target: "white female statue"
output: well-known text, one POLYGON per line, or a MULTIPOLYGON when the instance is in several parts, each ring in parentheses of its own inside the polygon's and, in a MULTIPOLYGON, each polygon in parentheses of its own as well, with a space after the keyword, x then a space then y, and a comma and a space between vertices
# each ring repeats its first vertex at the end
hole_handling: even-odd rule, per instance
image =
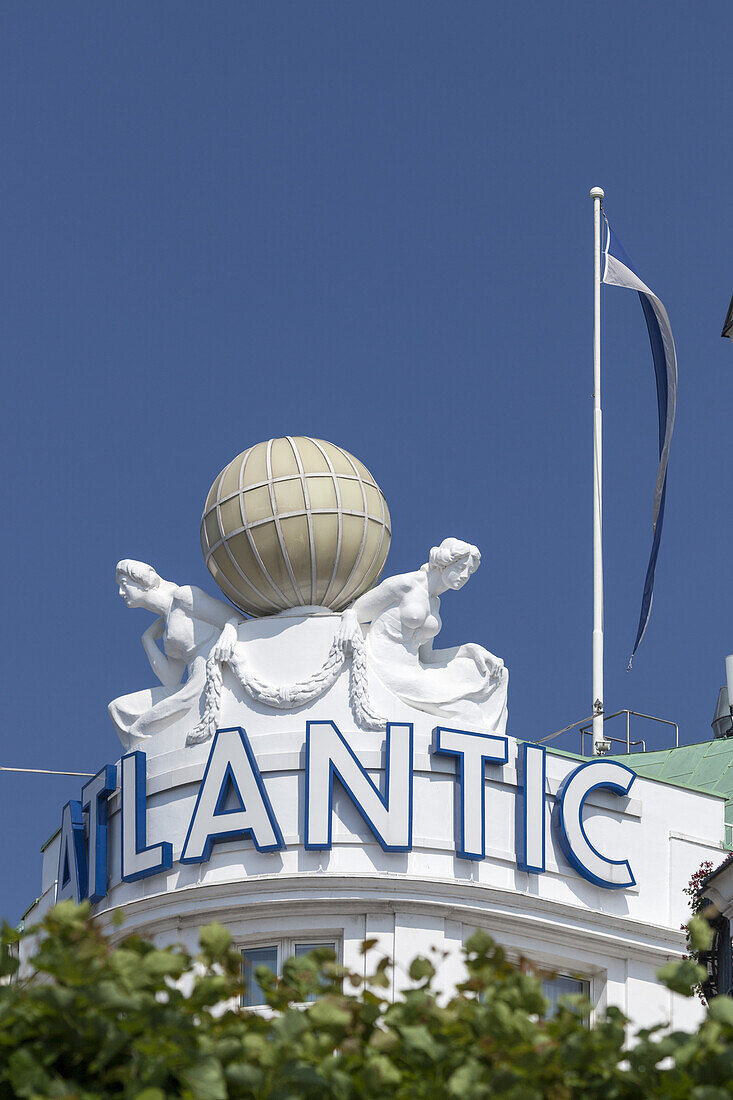
POLYGON ((461 589, 481 562, 477 547, 449 537, 430 551, 429 561, 416 571, 388 578, 362 596, 342 614, 341 636, 346 643, 364 628, 368 666, 394 694, 412 707, 464 723, 468 729, 475 728, 503 734, 506 728, 508 672, 501 660, 479 645, 470 643, 446 650, 433 650, 433 640, 441 628, 440 597, 445 591, 461 589))
POLYGON ((231 658, 237 639, 237 627, 244 619, 231 607, 194 586, 180 586, 162 579, 150 565, 125 558, 117 564, 116 575, 120 595, 129 608, 141 607, 158 615, 142 636, 142 643, 151 666, 163 687, 112 700, 108 708, 113 721, 123 739, 130 740, 148 737, 190 711, 197 723, 199 705, 206 683, 206 661, 210 656, 221 662, 231 658), (155 643, 162 639, 163 650, 155 643), (186 669, 189 675, 182 684, 186 669))
MULTIPOLYGON (((194 586, 180 586, 162 579, 150 565, 125 558, 117 564, 116 575, 120 594, 129 608, 141 607, 158 615, 141 637, 151 667, 163 686, 136 692, 113 700, 107 707, 122 742, 129 749, 142 739, 149 738, 184 718, 185 744, 189 747, 210 739, 217 728, 220 712, 223 664, 228 666, 244 692, 257 703, 280 710, 292 710, 314 701, 333 685, 348 655, 342 638, 335 638, 323 667, 305 680, 278 685, 267 682, 253 672, 238 641, 237 627, 246 620, 228 605, 194 586), (162 638, 163 650, 156 644, 162 638)), ((368 696, 363 639, 350 647, 352 662, 350 693, 355 716, 364 729, 384 728, 385 721, 371 709, 368 696)))

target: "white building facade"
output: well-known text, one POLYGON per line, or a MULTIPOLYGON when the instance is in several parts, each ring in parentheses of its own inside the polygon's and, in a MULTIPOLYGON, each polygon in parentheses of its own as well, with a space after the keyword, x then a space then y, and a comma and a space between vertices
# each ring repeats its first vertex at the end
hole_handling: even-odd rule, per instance
POLYGON ((725 796, 644 778, 619 760, 581 758, 548 750, 507 732, 508 673, 501 660, 477 643, 436 651, 441 596, 462 588, 481 562, 476 546, 445 539, 419 570, 377 582, 389 545, 389 511, 376 483, 358 459, 324 441, 290 437, 251 447, 220 473, 206 501, 201 536, 208 567, 230 602, 163 580, 148 564, 120 561, 116 577, 125 603, 156 614, 142 641, 160 686, 113 700, 109 710, 125 751, 119 760, 106 762, 62 811, 60 831, 44 846, 42 895, 25 916, 30 926, 61 897, 90 898, 98 921, 115 936, 136 931, 160 943, 182 942, 194 950, 200 925, 217 919, 230 929, 249 973, 259 962, 277 971, 285 958, 325 943, 351 970, 371 969, 385 955, 392 963, 392 995, 407 983, 408 965, 417 954, 433 956, 446 997, 463 977, 461 947, 475 928, 485 929, 513 955, 556 975, 547 992, 585 991, 596 1015, 615 1004, 638 1025, 694 1026, 701 1007, 659 987, 656 970, 685 953, 686 884, 705 858, 718 862, 725 837, 725 796), (124 912, 124 930, 114 930, 112 916, 124 912), (365 958, 360 951, 364 940, 377 941, 365 958))
MULTIPOLYGON (((392 961, 395 988, 405 983, 408 964, 415 955, 439 952, 439 984, 446 993, 462 978, 461 945, 476 927, 484 928, 516 956, 584 983, 597 1013, 615 1004, 640 1025, 668 1019, 674 1026, 691 1026, 699 1013, 696 1004, 670 994, 656 982, 655 970, 686 951, 681 925, 688 917, 683 889, 704 858, 720 859, 724 830, 724 798, 636 777, 627 796, 602 788, 590 791, 581 813, 589 841, 605 859, 628 862, 635 882, 619 888, 591 882, 568 857, 558 829, 559 789, 584 761, 548 751, 543 787, 544 870, 525 870, 521 818, 525 794, 520 741, 463 731, 467 738, 487 737, 489 754, 507 761, 483 761, 483 815, 469 804, 466 758, 462 793, 459 756, 436 752, 436 719, 403 703, 374 681, 373 701, 390 722, 391 775, 387 775, 387 734, 357 728, 349 700, 349 671, 344 668, 331 688, 315 702, 286 715, 246 699, 232 676, 224 675, 220 730, 244 729, 275 827, 242 813, 242 789, 250 779, 237 774, 233 785, 222 769, 208 784, 215 812, 199 822, 196 850, 184 851, 214 739, 184 749, 186 717, 143 743, 125 758, 125 786, 133 782, 131 763, 144 766, 144 799, 127 797, 127 882, 123 877, 122 762, 115 762, 115 789, 108 799, 105 893, 94 905, 99 921, 111 930, 112 913, 124 910, 124 930, 195 948, 198 926, 215 919, 224 923, 255 964, 281 965, 283 958, 311 945, 332 944, 344 964, 358 971, 385 955, 392 961), (481 822, 478 850, 465 853, 465 816, 481 822), (365 938, 378 941, 366 960, 359 952, 365 938), (317 755, 312 745, 325 733, 328 742, 317 755), (306 761, 306 732, 312 757, 306 761)), ((341 618, 335 614, 254 619, 238 629, 254 667, 263 678, 303 679, 327 653, 341 618)), ((32 924, 60 893, 74 894, 72 843, 60 831, 44 850, 43 894, 26 918, 32 924), (58 885, 71 872, 63 892, 58 885)), ((88 822, 86 847, 91 879, 98 848, 90 844, 88 822)), ((245 755, 228 749, 236 770, 245 755)), ((585 772, 608 764, 600 759, 584 767, 585 772)))

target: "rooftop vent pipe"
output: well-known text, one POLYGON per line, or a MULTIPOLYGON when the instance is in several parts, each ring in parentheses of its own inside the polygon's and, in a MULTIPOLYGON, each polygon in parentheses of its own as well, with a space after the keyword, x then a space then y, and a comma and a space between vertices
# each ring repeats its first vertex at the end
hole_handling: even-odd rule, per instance
POLYGON ((716 739, 733 736, 733 718, 730 701, 733 696, 733 655, 728 655, 726 659, 726 676, 727 684, 720 688, 714 716, 711 725, 716 739))

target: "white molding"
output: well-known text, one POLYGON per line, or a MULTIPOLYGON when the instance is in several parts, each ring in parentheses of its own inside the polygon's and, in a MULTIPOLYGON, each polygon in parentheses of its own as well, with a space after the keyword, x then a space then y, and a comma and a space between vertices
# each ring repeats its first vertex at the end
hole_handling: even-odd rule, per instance
POLYGON ((392 873, 350 875, 313 872, 274 876, 254 876, 244 881, 206 885, 196 884, 143 897, 96 913, 101 924, 112 931, 112 913, 122 909, 126 917, 120 936, 134 930, 160 932, 169 921, 199 925, 214 918, 225 923, 246 915, 261 920, 287 912, 296 924, 303 912, 321 913, 332 928, 335 918, 341 914, 415 911, 496 929, 497 940, 504 943, 504 931, 538 936, 567 950, 571 944, 626 959, 630 954, 658 965, 670 957, 681 957, 685 950, 684 933, 608 912, 600 912, 511 890, 447 879, 424 879, 392 873))

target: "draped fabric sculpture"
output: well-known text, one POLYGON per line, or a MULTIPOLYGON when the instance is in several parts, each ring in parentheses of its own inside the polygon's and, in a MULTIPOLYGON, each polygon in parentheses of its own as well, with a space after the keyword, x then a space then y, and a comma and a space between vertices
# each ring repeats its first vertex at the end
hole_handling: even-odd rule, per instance
POLYGON ((433 650, 433 641, 441 629, 440 596, 448 591, 462 588, 480 564, 479 548, 450 537, 431 550, 428 562, 417 571, 385 579, 375 589, 362 595, 342 616, 341 635, 353 642, 366 626, 367 665, 400 699, 414 708, 502 733, 506 728, 508 673, 502 660, 473 642, 445 650, 433 650))

